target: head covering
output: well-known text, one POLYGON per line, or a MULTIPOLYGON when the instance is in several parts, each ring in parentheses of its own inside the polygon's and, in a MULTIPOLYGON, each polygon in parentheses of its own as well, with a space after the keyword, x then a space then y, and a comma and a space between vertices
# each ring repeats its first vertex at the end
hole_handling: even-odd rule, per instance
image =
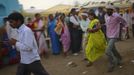
POLYGON ((78 12, 81 10, 79 9, 74 10, 77 12, 78 12))
POLYGON ((82 16, 87 16, 88 18, 88 14, 86 13, 81 13, 82 16))

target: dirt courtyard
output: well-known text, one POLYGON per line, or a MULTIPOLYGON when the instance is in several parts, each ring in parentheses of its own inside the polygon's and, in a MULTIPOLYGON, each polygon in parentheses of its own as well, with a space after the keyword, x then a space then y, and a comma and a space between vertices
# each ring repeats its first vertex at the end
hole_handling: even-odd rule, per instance
MULTIPOLYGON (((86 67, 86 63, 83 60, 83 53, 81 53, 77 56, 74 56, 71 54, 67 57, 66 58, 61 55, 63 54, 59 55, 55 55, 57 56, 50 54, 49 58, 45 59, 47 58, 42 58, 42 60, 41 60, 44 67, 49 73, 51 75, 134 75, 134 61, 130 61, 133 59, 134 59, 134 39, 131 38, 131 39, 123 41, 121 41, 117 43, 118 49, 123 58, 123 67, 121 68, 116 68, 115 67, 114 72, 110 73, 107 73, 108 66, 108 62, 106 57, 105 55, 94 63, 91 67, 86 67), (68 66, 69 61, 70 62, 73 62, 77 65, 72 67, 70 66, 68 66)), ((0 75, 15 75, 17 66, 17 64, 15 65, 11 65, 4 68, 0 69, 0 75)))

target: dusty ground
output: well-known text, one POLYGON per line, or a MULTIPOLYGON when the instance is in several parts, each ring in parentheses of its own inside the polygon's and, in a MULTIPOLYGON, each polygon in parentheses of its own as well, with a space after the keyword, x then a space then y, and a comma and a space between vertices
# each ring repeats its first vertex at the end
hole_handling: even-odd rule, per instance
MULTIPOLYGON (((123 57, 123 66, 120 70, 120 68, 116 68, 113 73, 107 73, 107 67, 108 69, 107 64, 107 59, 105 55, 100 59, 96 61, 93 65, 94 66, 88 67, 84 66, 87 64, 83 61, 82 62, 83 57, 83 53, 82 53, 78 56, 74 56, 70 54, 67 58, 65 58, 61 55, 59 55, 55 56, 50 54, 49 58, 48 59, 44 58, 42 58, 42 63, 45 68, 50 74, 51 75, 134 75, 134 61, 132 64, 131 60, 134 59, 134 39, 131 38, 131 39, 123 41, 121 41, 117 43, 118 49, 119 49, 121 54, 123 57), (73 67, 67 66, 68 62, 72 61, 78 65, 75 67, 73 67)), ((8 66, 2 69, 0 69, 0 75, 15 75, 17 65, 10 65, 12 66, 8 66)))

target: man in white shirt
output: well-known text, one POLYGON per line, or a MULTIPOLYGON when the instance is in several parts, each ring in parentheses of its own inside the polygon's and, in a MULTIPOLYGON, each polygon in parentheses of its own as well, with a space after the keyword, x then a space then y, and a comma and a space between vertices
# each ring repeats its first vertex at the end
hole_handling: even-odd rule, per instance
POLYGON ((126 9, 125 14, 124 12, 123 17, 129 26, 131 23, 131 17, 128 9, 126 9))
POLYGON ((71 38, 71 48, 72 52, 74 55, 78 55, 78 54, 80 51, 82 39, 82 31, 80 29, 80 21, 78 15, 78 10, 77 12, 75 8, 74 7, 71 11, 70 22, 69 26, 71 38))
POLYGON ((20 57, 21 57, 20 63, 18 67, 16 75, 30 75, 31 73, 31 72, 35 75, 49 75, 45 70, 41 64, 40 59, 40 57, 38 53, 38 47, 33 33, 31 29, 27 27, 24 23, 24 18, 20 13, 16 12, 12 13, 8 16, 9 23, 10 21, 10 26, 14 28, 17 28, 18 35, 18 39, 11 38, 9 41, 10 44, 15 46, 20 53, 20 57))
MULTIPOLYGON (((129 31, 130 31, 131 21, 131 16, 128 9, 126 9, 125 13, 123 15, 123 19, 127 22, 128 28, 129 29, 125 29, 127 30, 125 32, 126 32, 126 36, 125 36, 127 39, 130 38, 129 31)), ((124 34, 125 34, 125 33, 124 33, 124 34)))
MULTIPOLYGON (((83 32, 82 43, 82 48, 84 52, 85 53, 85 50, 86 46, 88 41, 87 42, 88 38, 87 39, 88 35, 88 32, 87 31, 90 21, 88 18, 88 14, 85 12, 81 13, 80 28, 81 26, 81 28, 84 33, 83 32)), ((84 60, 86 60, 86 54, 85 54, 84 55, 84 60)))

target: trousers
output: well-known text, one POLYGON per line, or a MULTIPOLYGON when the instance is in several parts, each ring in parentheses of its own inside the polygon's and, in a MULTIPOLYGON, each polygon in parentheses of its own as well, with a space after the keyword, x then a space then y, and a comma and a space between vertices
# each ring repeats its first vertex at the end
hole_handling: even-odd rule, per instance
POLYGON ((24 64, 20 63, 18 66, 17 72, 16 75, 31 75, 32 72, 34 75, 49 75, 46 70, 45 70, 41 64, 41 62, 40 61, 36 61, 30 64, 24 64))
POLYGON ((110 61, 110 66, 115 66, 121 63, 122 58, 118 51, 117 50, 115 46, 115 44, 117 41, 117 39, 115 38, 113 39, 108 39, 108 45, 106 50, 106 54, 108 57, 109 63, 110 61))

